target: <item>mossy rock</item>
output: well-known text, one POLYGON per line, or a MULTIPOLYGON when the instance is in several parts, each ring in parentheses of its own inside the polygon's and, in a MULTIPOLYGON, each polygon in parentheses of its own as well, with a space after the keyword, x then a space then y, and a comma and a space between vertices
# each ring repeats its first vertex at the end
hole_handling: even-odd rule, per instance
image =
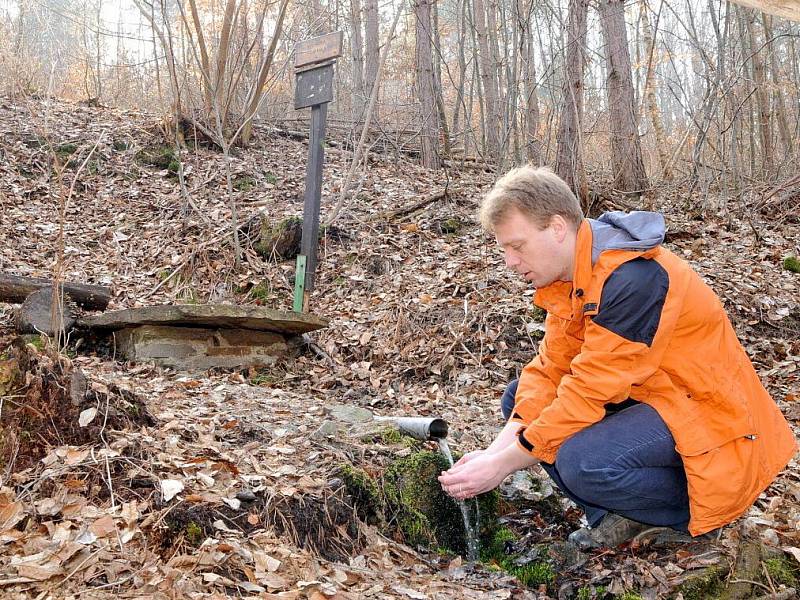
MULTIPOLYGON (((421 451, 392 463, 383 474, 383 488, 387 505, 387 522, 394 526, 404 541, 410 545, 444 549, 464 555, 467 551, 465 528, 461 511, 457 503, 444 492, 437 478, 440 473, 450 467, 445 457, 437 452, 421 451)), ((488 543, 496 528, 497 510, 499 494, 496 490, 467 501, 471 523, 479 522, 478 536, 482 543, 488 543)))
POLYGON ((337 476, 341 478, 347 492, 360 519, 368 524, 386 527, 385 514, 385 501, 377 481, 364 470, 346 463, 338 466, 335 472, 337 476))
POLYGON ((684 600, 704 600, 712 598, 719 598, 725 589, 725 578, 728 573, 727 567, 720 564, 703 569, 697 573, 689 576, 675 591, 683 596, 684 600))
POLYGON ((436 227, 439 233, 447 235, 450 234, 457 234, 464 226, 464 222, 459 218, 454 216, 446 219, 443 219, 437 222, 436 227))
POLYGON ((266 219, 262 220, 260 237, 255 247, 256 251, 265 258, 270 259, 274 254, 283 259, 293 259, 299 254, 302 235, 302 218, 292 216, 274 225, 266 219))

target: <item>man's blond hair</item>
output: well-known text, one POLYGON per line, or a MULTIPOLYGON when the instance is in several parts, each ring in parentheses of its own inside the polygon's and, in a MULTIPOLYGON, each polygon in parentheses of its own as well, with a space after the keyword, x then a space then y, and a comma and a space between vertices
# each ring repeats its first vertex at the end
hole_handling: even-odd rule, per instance
POLYGON ((488 231, 492 231, 515 209, 529 218, 541 228, 546 228, 554 215, 560 215, 577 228, 583 219, 583 215, 579 202, 565 182, 548 168, 544 167, 536 168, 528 165, 513 169, 500 178, 482 202, 479 215, 482 226, 488 231))

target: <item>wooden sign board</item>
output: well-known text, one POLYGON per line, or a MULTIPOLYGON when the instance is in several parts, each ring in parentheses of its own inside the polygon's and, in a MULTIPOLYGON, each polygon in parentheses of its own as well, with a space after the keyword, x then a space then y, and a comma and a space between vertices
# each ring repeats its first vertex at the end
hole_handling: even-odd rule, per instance
POLYGON ((294 109, 300 109, 333 101, 333 62, 319 67, 297 73, 295 87, 295 100, 294 109))
POLYGON ((785 19, 800 22, 800 3, 796 0, 732 0, 738 4, 778 16, 785 19))
POLYGON ((297 43, 295 50, 295 66, 296 68, 337 58, 342 55, 343 36, 343 32, 339 31, 297 43))

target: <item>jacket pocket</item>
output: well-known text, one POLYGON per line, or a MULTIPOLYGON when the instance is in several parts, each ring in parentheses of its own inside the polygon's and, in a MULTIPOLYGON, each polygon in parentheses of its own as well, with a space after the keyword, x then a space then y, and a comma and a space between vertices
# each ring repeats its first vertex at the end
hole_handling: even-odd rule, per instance
POLYGON ((732 360, 729 367, 723 372, 712 365, 708 376, 711 378, 710 393, 699 398, 694 398, 691 392, 685 392, 685 398, 691 417, 684 423, 676 437, 676 450, 683 456, 698 456, 739 439, 755 440, 758 434, 742 386, 741 377, 742 367, 738 361, 732 360))

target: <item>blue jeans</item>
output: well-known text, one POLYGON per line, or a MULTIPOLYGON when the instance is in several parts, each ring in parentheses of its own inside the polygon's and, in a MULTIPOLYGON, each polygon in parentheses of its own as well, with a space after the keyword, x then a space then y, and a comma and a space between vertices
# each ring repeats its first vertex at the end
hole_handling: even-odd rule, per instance
MULTIPOLYGON (((676 451, 673 436, 657 412, 648 405, 629 400, 619 405, 607 405, 607 415, 600 421, 578 432, 564 442, 559 448, 554 465, 542 461, 541 465, 561 491, 584 510, 590 527, 595 527, 609 511, 645 524, 670 527, 685 532, 689 521, 689 504, 686 478, 681 457, 676 451)), ((501 400, 503 415, 507 421, 513 410, 518 379, 509 384, 501 400)))

